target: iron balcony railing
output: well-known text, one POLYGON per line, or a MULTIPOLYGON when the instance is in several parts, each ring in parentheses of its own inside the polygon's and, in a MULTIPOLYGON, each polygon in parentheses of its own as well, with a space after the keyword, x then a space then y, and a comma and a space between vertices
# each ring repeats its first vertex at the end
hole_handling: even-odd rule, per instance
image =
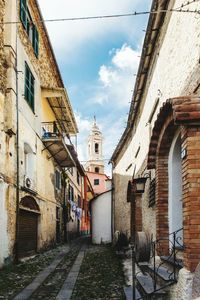
POLYGON ((42 138, 48 139, 49 138, 54 138, 63 136, 60 131, 58 126, 57 122, 43 122, 42 125, 42 138))

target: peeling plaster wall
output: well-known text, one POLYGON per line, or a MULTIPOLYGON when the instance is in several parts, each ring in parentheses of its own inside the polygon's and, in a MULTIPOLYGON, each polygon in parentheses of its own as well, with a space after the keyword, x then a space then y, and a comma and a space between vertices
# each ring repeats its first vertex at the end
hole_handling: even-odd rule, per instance
POLYGON ((8 242, 7 227, 8 220, 7 216, 6 197, 6 192, 7 184, 2 180, 4 179, 0 178, 0 189, 1 201, 0 220, 0 261, 0 268, 5 262, 5 260, 8 256, 9 255, 8 250, 8 246, 9 240, 8 242))
MULTIPOLYGON (((0 25, 0 92, 5 92, 6 80, 6 62, 5 58, 4 43, 4 30, 5 30, 3 25, 0 25)), ((3 23, 4 19, 5 11, 5 0, 2 0, 0 3, 0 23, 3 23)))
MULTIPOLYGON (((33 174, 34 188, 37 192, 36 200, 40 208, 41 214, 39 218, 38 235, 38 249, 47 248, 56 242, 56 207, 60 207, 60 214, 62 217, 62 207, 61 209, 62 196, 61 191, 56 191, 54 174, 56 165, 54 160, 49 158, 50 154, 47 150, 43 151, 44 147, 41 138, 41 121, 52 121, 53 114, 50 108, 43 114, 42 109, 46 110, 48 105, 45 99, 41 98, 41 87, 63 87, 62 82, 43 27, 42 26, 36 4, 34 0, 29 0, 29 9, 34 22, 37 25, 39 33, 39 59, 35 56, 32 45, 21 23, 17 25, 12 25, 0 26, 0 128, 1 132, 0 137, 0 178, 2 178, 0 184, 0 203, 2 207, 0 219, 0 266, 9 261, 11 261, 14 253, 14 247, 16 231, 16 160, 16 109, 16 81, 15 64, 17 59, 18 81, 19 121, 19 169, 20 191, 20 199, 25 196, 30 194, 21 190, 24 185, 25 165, 24 144, 27 143, 33 151, 34 157, 34 170, 33 174), (32 111, 24 98, 25 66, 26 61, 35 77, 35 112, 32 111), (8 129, 14 134, 10 137, 7 133, 8 129), (16 40, 16 26, 18 27, 18 34, 16 40)), ((0 21, 12 21, 18 19, 19 15, 19 1, 16 9, 16 2, 11 0, 6 1, 2 0, 0 3, 0 21)))

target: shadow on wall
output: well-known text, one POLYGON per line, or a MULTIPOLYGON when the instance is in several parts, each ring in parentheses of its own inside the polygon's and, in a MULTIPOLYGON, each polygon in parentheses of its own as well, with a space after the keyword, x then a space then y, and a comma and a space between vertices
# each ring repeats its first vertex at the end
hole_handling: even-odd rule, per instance
POLYGON ((130 219, 131 207, 130 203, 127 202, 127 191, 128 181, 133 178, 131 177, 133 176, 127 175, 127 176, 116 173, 113 173, 113 181, 114 185, 113 196, 113 206, 114 216, 113 214, 114 222, 114 232, 119 231, 120 233, 124 233, 129 239, 130 236, 130 219))

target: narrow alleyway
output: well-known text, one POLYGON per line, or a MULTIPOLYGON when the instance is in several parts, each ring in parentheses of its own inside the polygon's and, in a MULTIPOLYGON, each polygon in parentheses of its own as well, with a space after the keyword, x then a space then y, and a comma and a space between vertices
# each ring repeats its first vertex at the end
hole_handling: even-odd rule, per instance
POLYGON ((61 246, 55 249, 48 251, 33 258, 17 265, 7 267, 0 271, 0 299, 9 300, 24 300, 28 299, 35 300, 42 299, 47 300, 66 300, 70 299, 74 300, 85 299, 126 299, 123 290, 124 280, 121 263, 115 252, 111 246, 107 245, 94 246, 90 244, 88 239, 81 238, 74 241, 69 245, 61 246))

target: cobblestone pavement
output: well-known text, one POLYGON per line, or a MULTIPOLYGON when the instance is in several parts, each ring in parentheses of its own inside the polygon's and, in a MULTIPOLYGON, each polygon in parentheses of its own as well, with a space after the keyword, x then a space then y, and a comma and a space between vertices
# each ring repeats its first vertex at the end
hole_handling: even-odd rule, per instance
POLYGON ((24 296, 28 298, 19 297, 20 300, 24 299, 37 300, 42 299, 47 300, 59 299, 86 300, 95 299, 93 300, 103 299, 107 300, 112 299, 125 299, 123 288, 124 280, 121 261, 119 260, 111 246, 89 246, 85 239, 79 239, 72 243, 71 247, 66 246, 62 246, 39 255, 23 263, 5 268, 0 271, 0 299, 7 300, 14 299, 27 286, 32 282, 34 288, 34 282, 45 268, 54 263, 64 251, 64 254, 55 266, 39 285, 36 285, 36 289, 32 295, 24 296), (77 258, 83 253, 81 261, 77 258), (65 292, 62 295, 61 291, 65 292), (76 283, 74 288, 75 281, 76 283))
POLYGON ((122 262, 116 254, 113 248, 109 245, 102 245, 98 246, 90 246, 88 250, 86 251, 84 260, 83 260, 77 281, 72 295, 71 300, 102 300, 100 299, 109 300, 122 300, 126 299, 123 289, 123 286, 125 282, 122 267, 122 262))

